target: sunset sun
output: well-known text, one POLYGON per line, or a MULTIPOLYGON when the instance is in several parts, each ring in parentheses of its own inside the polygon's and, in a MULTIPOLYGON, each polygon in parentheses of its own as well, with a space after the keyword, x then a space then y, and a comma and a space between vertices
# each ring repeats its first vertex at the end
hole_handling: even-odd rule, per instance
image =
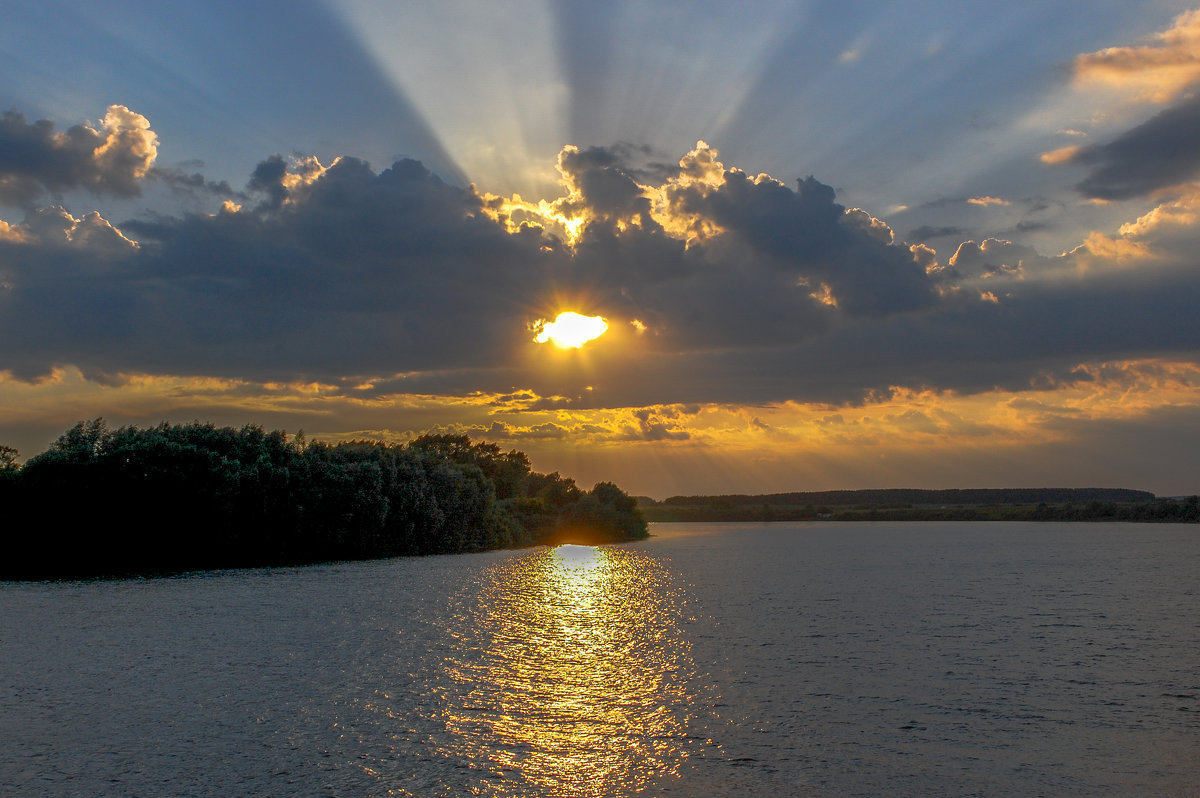
POLYGON ((551 342, 556 346, 564 349, 581 347, 586 343, 597 338, 608 330, 608 323, 601 316, 587 316, 571 311, 559 313, 554 321, 540 320, 533 325, 537 333, 534 340, 539 343, 551 342))

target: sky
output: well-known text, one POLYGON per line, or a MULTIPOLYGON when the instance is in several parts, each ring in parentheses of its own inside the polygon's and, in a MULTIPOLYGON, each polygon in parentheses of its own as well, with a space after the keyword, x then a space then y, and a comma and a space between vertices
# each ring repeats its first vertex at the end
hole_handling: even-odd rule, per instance
POLYGON ((535 468, 651 496, 894 487, 1130 487, 1173 496, 1200 491, 1200 7, 1172 1, 1027 4, 940 2, 453 2, 404 4, 362 0, 167 4, 133 0, 79 4, 51 0, 9 8, 0 31, 0 441, 32 457, 77 421, 102 416, 112 426, 203 421, 301 431, 310 439, 406 441, 425 433, 461 433, 529 453, 535 468), (599 335, 573 347, 551 336, 561 312, 587 317, 599 335))

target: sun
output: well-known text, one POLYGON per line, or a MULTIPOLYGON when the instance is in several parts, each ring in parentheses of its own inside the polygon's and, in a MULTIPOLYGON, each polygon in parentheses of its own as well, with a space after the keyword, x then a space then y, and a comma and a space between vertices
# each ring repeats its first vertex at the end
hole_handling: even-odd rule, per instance
POLYGON ((562 349, 582 347, 585 343, 594 339, 605 333, 609 326, 601 316, 587 316, 571 311, 559 313, 554 321, 540 320, 534 323, 533 328, 537 333, 534 340, 539 343, 550 342, 562 349))

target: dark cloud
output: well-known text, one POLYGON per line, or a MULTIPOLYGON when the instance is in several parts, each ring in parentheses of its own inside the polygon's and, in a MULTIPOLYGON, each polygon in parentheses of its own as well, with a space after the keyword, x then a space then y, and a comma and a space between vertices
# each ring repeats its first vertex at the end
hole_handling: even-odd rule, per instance
POLYGON ((1083 147, 1074 154, 1070 161, 1091 166, 1093 171, 1077 186, 1085 196, 1103 199, 1124 199, 1146 195, 1158 189, 1177 185, 1200 175, 1200 95, 1161 112, 1106 144, 1083 147))
POLYGON ((96 193, 127 197, 140 194, 140 182, 155 160, 157 138, 144 117, 122 106, 114 105, 109 108, 99 129, 86 125, 77 125, 57 133, 52 122, 45 120, 28 123, 23 115, 12 109, 0 116, 0 203, 27 207, 42 195, 82 188, 96 193))
MULTIPOLYGON (((620 150, 594 148, 566 151, 562 161, 574 211, 592 220, 573 250, 532 225, 511 232, 493 217, 498 203, 444 182, 418 162, 404 159, 378 174, 362 161, 344 157, 326 168, 312 159, 271 157, 255 168, 247 189, 262 202, 245 210, 148 219, 115 227, 95 213, 77 219, 60 207, 27 213, 23 223, 0 228, 0 368, 29 379, 69 363, 107 384, 137 372, 271 380, 320 379, 347 388, 350 375, 380 378, 354 395, 366 398, 392 392, 463 395, 490 391, 514 409, 648 406, 686 402, 854 401, 901 387, 977 390, 1027 387, 1045 373, 1064 373, 1079 362, 1193 352, 1200 337, 1200 318, 1191 307, 1200 291, 1200 276, 1183 260, 1160 259, 1153 269, 1095 269, 1086 281, 1048 278, 1074 272, 1074 254, 1052 259, 1007 241, 965 242, 941 272, 931 274, 934 252, 896 243, 890 227, 866 213, 838 205, 832 189, 811 177, 789 187, 695 157, 654 194, 627 170, 620 150), (529 324, 564 308, 605 315, 612 331, 579 354, 541 362, 529 324)), ((668 440, 684 434, 670 417, 646 415, 625 433, 640 440, 668 440)))
POLYGON ((210 181, 202 174, 198 172, 189 173, 179 169, 152 167, 147 176, 166 186, 174 193, 215 197, 223 199, 245 199, 246 195, 242 192, 234 190, 226 181, 210 181))
POLYGON ((287 175, 287 165, 281 155, 274 155, 258 164, 252 174, 247 186, 248 190, 265 195, 264 208, 278 208, 288 196, 288 191, 283 181, 287 175))
POLYGON ((577 198, 559 208, 591 219, 570 262, 575 288, 598 301, 600 309, 647 325, 655 346, 673 352, 718 347, 787 345, 822 331, 840 314, 878 315, 915 310, 934 302, 933 283, 908 247, 895 245, 890 227, 859 210, 849 211, 835 202, 833 189, 811 178, 798 184, 798 191, 770 179, 753 180, 737 169, 725 170, 715 159, 716 152, 702 143, 675 168, 663 194, 669 216, 699 218, 719 231, 684 241, 677 233, 667 234, 651 212, 651 203, 627 162, 632 152, 626 148, 565 149, 559 167, 577 198))
MULTIPOLYGON (((1073 280, 1044 285, 1013 283, 1000 303, 981 301, 977 295, 957 294, 932 312, 868 319, 834 326, 824 333, 787 346, 733 348, 693 352, 685 356, 655 354, 595 370, 587 376, 597 387, 588 398, 591 406, 642 406, 688 400, 737 403, 783 402, 792 399, 830 403, 859 402, 889 395, 896 388, 952 390, 967 394, 997 389, 1019 391, 1037 387, 1048 375, 1059 374, 1050 384, 1066 383, 1077 363, 1163 357, 1194 357, 1200 336, 1200 317, 1192 311, 1193 299, 1200 291, 1200 278, 1182 266, 1154 284, 1129 273, 1083 290, 1073 280)), ((563 390, 562 381, 529 382, 534 390, 563 390)))
POLYGON ((558 166, 569 187, 578 192, 580 201, 564 203, 560 206, 567 216, 579 216, 586 208, 590 226, 594 228, 602 227, 613 233, 619 220, 635 220, 643 229, 657 229, 658 225, 650 217, 650 200, 642 195, 642 189, 626 165, 626 159, 621 151, 610 148, 592 147, 582 151, 569 146, 559 155, 558 166))
POLYGON ((881 239, 875 230, 864 228, 834 200, 834 190, 811 177, 798 181, 796 191, 771 179, 753 179, 740 171, 728 170, 721 187, 706 194, 693 188, 676 192, 675 200, 683 211, 701 213, 739 238, 752 252, 769 257, 785 272, 808 281, 808 285, 828 284, 839 307, 851 315, 876 315, 920 309, 935 303, 931 282, 906 247, 892 245, 881 239))
POLYGON ((806 337, 825 327, 832 312, 810 296, 814 288, 798 285, 796 276, 761 258, 719 241, 686 249, 683 242, 660 233, 633 230, 621 235, 595 234, 580 242, 573 260, 574 282, 584 295, 596 297, 601 311, 627 319, 636 319, 646 325, 653 345, 670 351, 688 351, 713 347, 773 345, 806 337))
POLYGON ((0 243, 0 279, 12 286, 0 296, 0 366, 24 374, 43 373, 54 364, 72 363, 98 371, 146 370, 153 372, 291 377, 302 374, 387 374, 414 369, 485 367, 506 361, 527 337, 532 297, 545 292, 545 258, 537 234, 509 235, 480 212, 480 201, 471 191, 449 186, 415 162, 400 162, 377 176, 362 162, 343 158, 316 179, 288 193, 289 204, 271 211, 201 215, 125 225, 143 245, 104 259, 72 243, 65 232, 78 222, 52 213, 56 234, 29 229, 34 241, 0 243))

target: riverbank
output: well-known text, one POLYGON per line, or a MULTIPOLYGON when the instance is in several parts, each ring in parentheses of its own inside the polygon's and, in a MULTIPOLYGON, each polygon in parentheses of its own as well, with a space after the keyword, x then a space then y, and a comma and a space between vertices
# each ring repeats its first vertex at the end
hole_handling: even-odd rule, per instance
POLYGON ((650 522, 750 522, 773 521, 1049 521, 1200 523, 1200 503, 1196 496, 1161 498, 1147 492, 1124 489, 998 489, 930 491, 897 489, 889 490, 833 491, 782 494, 672 497, 661 502, 639 496, 638 507, 650 522))

